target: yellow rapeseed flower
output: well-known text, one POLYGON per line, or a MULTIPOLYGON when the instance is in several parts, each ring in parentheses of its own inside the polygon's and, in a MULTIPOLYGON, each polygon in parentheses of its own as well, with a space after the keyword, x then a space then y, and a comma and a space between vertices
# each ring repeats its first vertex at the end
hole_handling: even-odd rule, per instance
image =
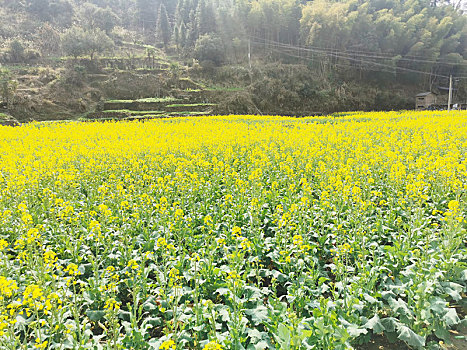
POLYGON ((176 349, 176 345, 174 341, 170 339, 163 342, 159 348, 161 350, 174 350, 176 349))
POLYGON ((212 341, 208 343, 203 347, 203 350, 221 350, 223 349, 221 345, 214 341, 212 341))

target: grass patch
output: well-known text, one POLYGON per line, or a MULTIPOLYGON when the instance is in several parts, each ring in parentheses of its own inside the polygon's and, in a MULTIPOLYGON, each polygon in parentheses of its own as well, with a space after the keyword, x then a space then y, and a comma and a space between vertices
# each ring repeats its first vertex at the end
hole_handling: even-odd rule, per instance
POLYGON ((165 112, 163 111, 134 111, 126 109, 121 109, 123 110, 106 110, 101 112, 105 114, 118 113, 125 113, 133 115, 141 115, 156 114, 160 114, 165 112))
POLYGON ((330 115, 332 117, 341 117, 357 115, 363 113, 361 112, 337 112, 330 115))
POLYGON ((192 92, 210 91, 227 92, 232 92, 243 91, 246 89, 242 87, 204 87, 201 89, 192 89, 188 88, 183 91, 192 92))
POLYGON ((150 114, 144 115, 132 116, 122 119, 125 120, 141 120, 148 119, 159 118, 167 115, 163 113, 159 113, 161 114, 150 114))
POLYGON ((109 100, 105 101, 105 103, 132 103, 135 101, 133 100, 109 100))
POLYGON ((212 91, 229 92, 236 92, 245 90, 245 88, 239 87, 211 87, 204 89, 207 91, 212 91))
POLYGON ((108 100, 104 102, 107 103, 131 103, 135 102, 140 103, 154 103, 173 102, 177 101, 179 100, 173 97, 165 97, 159 98, 155 97, 153 98, 145 98, 133 100, 117 100, 119 99, 113 100, 108 100))
POLYGON ((173 116, 190 116, 205 115, 210 114, 206 112, 188 111, 183 111, 181 112, 171 112, 166 114, 166 115, 173 116))
POLYGON ((217 104, 209 103, 197 103, 195 104, 175 104, 165 106, 168 108, 187 107, 195 107, 206 106, 206 107, 210 106, 214 106, 217 104))
POLYGON ((173 97, 164 97, 162 98, 145 98, 136 100, 136 102, 145 103, 156 103, 167 102, 171 102, 178 101, 178 99, 173 97))

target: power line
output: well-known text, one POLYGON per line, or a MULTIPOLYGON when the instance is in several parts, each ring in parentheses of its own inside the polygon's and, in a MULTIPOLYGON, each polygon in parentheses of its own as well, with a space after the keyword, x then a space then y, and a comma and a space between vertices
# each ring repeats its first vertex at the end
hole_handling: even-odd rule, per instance
POLYGON ((364 57, 368 58, 387 59, 394 59, 412 62, 416 62, 438 64, 453 66, 460 65, 467 65, 467 63, 462 63, 445 62, 438 60, 428 60, 424 59, 408 58, 411 57, 421 57, 419 56, 411 56, 399 57, 391 56, 387 54, 358 51, 348 50, 343 51, 341 50, 330 48, 324 48, 313 46, 306 46, 306 47, 287 44, 268 39, 256 37, 250 35, 251 38, 271 43, 285 47, 304 50, 311 50, 327 52, 333 52, 338 51, 346 55, 351 55, 364 57))
MULTIPOLYGON (((422 61, 425 61, 439 64, 452 65, 467 65, 467 63, 454 63, 450 62, 432 61, 427 61, 424 55, 409 55, 407 54, 403 57, 407 59, 414 58, 422 58, 421 62, 422 61)), ((366 50, 355 50, 345 49, 345 52, 351 53, 368 54, 377 54, 382 56, 382 57, 392 58, 395 56, 388 53, 387 54, 383 53, 378 53, 366 50)), ((315 49, 328 50, 334 50, 331 48, 325 48, 309 45, 307 47, 315 49)), ((281 29, 288 30, 289 28, 288 26, 281 24, 283 23, 278 23, 279 27, 281 27, 281 29)), ((250 35, 248 35, 252 38, 254 38, 254 36, 250 35)), ((258 39, 262 40, 262 38, 255 37, 258 39)))
MULTIPOLYGON (((365 67, 366 72, 367 71, 372 71, 388 73, 394 74, 395 73, 394 68, 396 67, 391 67, 393 68, 392 70, 384 69, 384 67, 383 67, 379 69, 371 69, 371 67, 365 67)), ((306 59, 308 60, 309 58, 297 55, 294 55, 287 52, 282 51, 275 49, 271 49, 274 51, 288 56, 297 58, 302 59, 306 59)), ((358 67, 347 64, 337 63, 332 63, 332 65, 349 68, 358 68, 358 67)))
MULTIPOLYGON (((259 39, 263 42, 255 42, 258 44, 263 44, 268 43, 276 45, 276 46, 291 50, 310 52, 318 54, 325 55, 357 62, 371 64, 379 66, 388 68, 401 70, 409 72, 434 76, 446 78, 449 78, 449 76, 434 73, 423 71, 413 69, 404 67, 394 66, 389 65, 372 61, 367 61, 362 59, 358 59, 350 56, 345 52, 340 51, 332 49, 314 49, 306 47, 296 46, 285 44, 271 40, 265 39, 259 39)), ((372 59, 374 56, 365 55, 361 55, 361 57, 372 59)), ((462 77, 455 77, 458 79, 467 79, 467 77, 460 76, 462 77)), ((411 61, 415 62, 418 60, 413 60, 411 61)), ((439 62, 431 61, 437 63, 439 62)))
MULTIPOLYGON (((345 59, 356 62, 361 63, 371 64, 385 68, 388 68, 393 70, 396 69, 402 70, 414 73, 436 76, 445 78, 449 78, 448 76, 422 71, 407 68, 389 65, 371 61, 367 61, 362 59, 356 59, 351 57, 339 55, 339 54, 332 52, 325 52, 309 49, 303 51, 310 51, 317 54, 329 56, 337 58, 345 59)), ((286 49, 291 49, 290 47, 286 47, 286 49)), ((257 44, 261 44, 262 43, 256 42, 257 44)), ((297 47, 296 49, 301 49, 297 47)))
POLYGON ((310 46, 305 47, 301 46, 296 46, 279 42, 272 40, 250 36, 252 38, 256 40, 260 40, 268 43, 288 48, 306 51, 331 53, 338 52, 341 54, 349 56, 357 56, 366 58, 383 59, 388 59, 402 61, 416 62, 447 65, 453 66, 460 65, 467 65, 467 63, 451 63, 439 61, 430 60, 422 59, 418 59, 403 57, 389 56, 385 56, 381 54, 370 54, 354 52, 348 50, 342 51, 337 49, 329 48, 321 48, 310 46))
MULTIPOLYGON (((308 60, 309 58, 297 55, 295 55, 285 52, 275 49, 271 49, 274 51, 278 53, 284 54, 291 57, 302 59, 306 59, 308 60)), ((393 74, 395 73, 394 70, 374 69, 369 69, 368 67, 364 70, 369 71, 371 71, 389 73, 393 74)), ((337 63, 333 63, 333 65, 341 67, 350 68, 357 68, 357 67, 347 64, 337 63)))

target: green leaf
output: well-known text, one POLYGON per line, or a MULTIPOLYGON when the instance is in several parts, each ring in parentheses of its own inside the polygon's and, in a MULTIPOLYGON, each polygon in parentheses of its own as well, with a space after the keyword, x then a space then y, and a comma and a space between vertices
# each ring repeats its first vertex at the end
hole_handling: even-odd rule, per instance
POLYGON ((466 269, 462 271, 461 274, 461 281, 467 281, 467 269, 466 269))
POLYGON ((161 344, 162 344, 164 340, 159 338, 158 339, 154 338, 150 340, 149 339, 148 345, 149 343, 150 349, 157 350, 159 349, 161 344))
POLYGON ((145 311, 149 311, 156 310, 157 308, 156 302, 154 297, 149 297, 143 304, 143 308, 145 311))
POLYGON ((367 302, 371 303, 372 304, 376 303, 377 301, 377 299, 373 298, 373 297, 366 293, 364 293, 363 296, 367 302))
POLYGON ((20 315, 17 315, 16 318, 16 327, 23 328, 27 326, 30 322, 31 318, 29 320, 20 315))
POLYGON ((397 337, 397 332, 386 332, 384 333, 389 342, 389 343, 393 344, 399 341, 397 337))
POLYGON ((450 341, 450 337, 451 339, 449 332, 443 327, 437 327, 434 332, 436 336, 437 337, 446 341, 450 341))
POLYGON ((400 298, 399 297, 396 301, 394 298, 390 297, 388 300, 389 305, 393 310, 401 315, 406 316, 412 315, 412 311, 408 308, 407 303, 400 298))
POLYGON ((261 290, 255 287, 250 286, 246 286, 244 289, 245 297, 247 300, 256 299, 258 299, 262 297, 262 295, 261 290))
POLYGON ((267 320, 268 320, 268 310, 265 306, 261 305, 259 305, 254 309, 249 309, 245 310, 245 314, 252 317, 251 318, 251 319, 255 325, 257 325, 267 320))
POLYGON ((225 295, 230 293, 230 290, 227 288, 219 288, 214 292, 219 294, 221 295, 225 295))
POLYGON ((287 326, 281 323, 278 327, 278 333, 277 335, 279 339, 277 339, 278 341, 281 345, 281 349, 288 350, 290 347, 291 333, 287 326))
POLYGON ((86 265, 80 265, 78 268, 78 270, 83 276, 86 272, 86 267, 91 267, 91 264, 84 264, 86 265))
POLYGON ((205 324, 200 324, 202 325, 192 327, 193 330, 197 332, 199 332, 203 330, 205 328, 205 324))
POLYGON ((452 282, 442 282, 441 285, 444 289, 445 293, 452 297, 455 301, 458 301, 462 299, 461 295, 460 294, 463 290, 463 286, 460 285, 452 282))
POLYGON ((118 316, 121 319, 126 321, 130 321, 131 317, 131 316, 130 312, 122 310, 120 310, 118 316))
POLYGON ((398 339, 405 341, 409 346, 420 347, 420 348, 425 346, 425 338, 419 335, 412 331, 409 327, 402 325, 400 325, 398 331, 398 339))
POLYGON ((230 320, 230 315, 227 309, 226 308, 222 308, 222 309, 218 311, 218 313, 221 317, 221 320, 225 322, 231 321, 230 320))
POLYGON ((256 329, 249 329, 248 328, 247 333, 253 343, 255 343, 262 339, 262 334, 256 329))
POLYGON ((396 328, 396 327, 399 323, 398 322, 395 318, 391 317, 387 318, 385 318, 380 321, 387 332, 394 332, 396 328))
POLYGON ((161 326, 162 322, 160 317, 145 317, 143 322, 142 323, 142 328, 147 325, 151 325, 153 327, 161 326))
POLYGON ((381 322, 379 317, 380 316, 376 315, 374 317, 369 320, 368 321, 363 327, 373 330, 374 333, 382 333, 385 329, 385 328, 381 322))
POLYGON ((460 321, 460 320, 455 309, 453 308, 449 308, 447 312, 443 317, 442 320, 449 326, 457 325, 460 321))
POLYGON ((264 341, 261 341, 257 343, 254 346, 255 350, 264 350, 269 348, 268 345, 268 343, 264 341))
POLYGON ((459 292, 454 289, 447 287, 443 289, 446 293, 447 294, 451 297, 456 301, 458 301, 462 299, 461 294, 460 296, 459 292))
POLYGON ((347 331, 349 335, 353 337, 357 337, 361 335, 362 334, 366 334, 368 331, 365 329, 360 328, 357 326, 352 324, 351 326, 347 327, 347 331))
POLYGON ((245 350, 244 346, 238 341, 234 341, 236 342, 233 342, 233 348, 236 349, 241 350, 245 350))
POLYGON ((98 321, 105 317, 105 311, 101 310, 88 310, 87 309, 86 314, 91 321, 98 321))
POLYGON ((270 275, 271 275, 281 283, 286 281, 287 279, 286 275, 276 270, 272 270, 271 272, 270 270, 270 275))
POLYGON ((439 314, 444 314, 446 309, 447 302, 440 298, 432 298, 434 299, 430 300, 430 309, 435 312, 439 314))

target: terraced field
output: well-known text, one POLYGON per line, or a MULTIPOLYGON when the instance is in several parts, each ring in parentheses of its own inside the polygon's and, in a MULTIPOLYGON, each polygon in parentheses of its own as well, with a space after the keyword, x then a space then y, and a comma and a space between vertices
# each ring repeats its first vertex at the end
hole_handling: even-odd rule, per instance
POLYGON ((208 115, 213 113, 213 109, 217 104, 198 101, 196 96, 199 91, 185 91, 184 94, 187 95, 184 100, 180 98, 169 97, 159 98, 146 98, 134 100, 109 100, 104 103, 102 111, 91 113, 87 115, 86 119, 97 120, 134 120, 160 118, 183 116, 195 116, 208 115))

